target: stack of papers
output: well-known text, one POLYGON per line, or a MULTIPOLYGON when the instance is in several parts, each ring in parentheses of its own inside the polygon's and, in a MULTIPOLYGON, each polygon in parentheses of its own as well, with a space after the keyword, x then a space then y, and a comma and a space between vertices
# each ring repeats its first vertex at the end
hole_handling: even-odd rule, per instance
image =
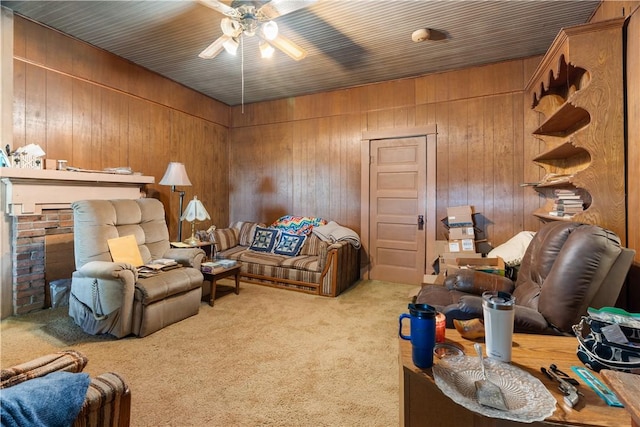
POLYGON ((163 259, 165 258, 155 260, 138 268, 138 276, 144 278, 149 277, 159 273, 163 271, 167 271, 173 269, 181 267, 182 266, 173 259, 163 259))

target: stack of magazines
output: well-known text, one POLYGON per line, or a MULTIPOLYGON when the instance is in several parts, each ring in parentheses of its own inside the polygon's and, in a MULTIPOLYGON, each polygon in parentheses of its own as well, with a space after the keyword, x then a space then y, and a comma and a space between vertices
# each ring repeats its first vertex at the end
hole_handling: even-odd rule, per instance
POLYGON ((201 271, 206 273, 210 273, 217 269, 224 268, 228 268, 233 266, 237 263, 235 260, 225 259, 216 259, 209 262, 205 262, 201 264, 201 271))

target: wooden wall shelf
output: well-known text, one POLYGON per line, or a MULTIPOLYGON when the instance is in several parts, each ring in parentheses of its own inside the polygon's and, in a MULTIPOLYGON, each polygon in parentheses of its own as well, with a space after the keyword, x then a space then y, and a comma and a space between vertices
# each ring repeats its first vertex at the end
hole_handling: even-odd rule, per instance
POLYGON ((535 157, 533 161, 542 161, 547 160, 560 159, 572 157, 581 157, 584 155, 589 156, 589 162, 590 160, 590 155, 584 148, 577 146, 569 139, 560 144, 555 147, 548 150, 535 157))
POLYGON ((533 213, 544 222, 566 220, 596 224, 614 231, 626 243, 624 120, 624 97, 623 30, 625 19, 620 18, 572 27, 561 30, 534 73, 526 88, 532 103, 532 111, 539 115, 539 127, 532 132, 535 137, 545 142, 547 149, 532 159, 549 174, 567 175, 565 180, 533 186, 546 200, 545 205, 533 213), (555 188, 575 188, 585 195, 585 210, 570 217, 559 217, 550 215, 555 188))
POLYGON ((564 137, 573 133, 589 124, 590 120, 590 116, 588 112, 582 108, 574 106, 569 102, 565 102, 562 106, 555 111, 538 129, 533 132, 537 135, 544 135, 564 137))

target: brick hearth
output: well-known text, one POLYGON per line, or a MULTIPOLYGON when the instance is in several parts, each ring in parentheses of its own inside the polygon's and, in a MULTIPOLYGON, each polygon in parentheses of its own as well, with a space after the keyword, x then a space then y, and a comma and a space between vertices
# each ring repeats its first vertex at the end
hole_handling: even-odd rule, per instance
POLYGON ((13 217, 12 225, 13 287, 13 298, 14 314, 22 314, 45 308, 46 292, 45 261, 45 236, 51 233, 68 232, 73 233, 73 215, 71 209, 44 210, 40 215, 22 215, 13 217))

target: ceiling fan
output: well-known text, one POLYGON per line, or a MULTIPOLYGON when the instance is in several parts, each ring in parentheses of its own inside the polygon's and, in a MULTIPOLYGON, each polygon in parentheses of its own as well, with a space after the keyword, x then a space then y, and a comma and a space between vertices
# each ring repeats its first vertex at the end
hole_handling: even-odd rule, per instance
POLYGON ((239 45, 239 39, 243 36, 258 36, 260 40, 260 51, 263 58, 270 57, 274 51, 273 46, 279 49, 297 62, 307 56, 307 51, 279 33, 277 24, 272 20, 276 18, 308 6, 316 2, 318 0, 273 0, 256 8, 256 2, 246 1, 232 2, 230 6, 218 0, 198 0, 202 4, 215 10, 225 16, 221 22, 222 35, 201 52, 198 56, 207 59, 216 57, 223 49, 234 55, 239 45), (236 3, 240 3, 238 7, 233 7, 236 3))

